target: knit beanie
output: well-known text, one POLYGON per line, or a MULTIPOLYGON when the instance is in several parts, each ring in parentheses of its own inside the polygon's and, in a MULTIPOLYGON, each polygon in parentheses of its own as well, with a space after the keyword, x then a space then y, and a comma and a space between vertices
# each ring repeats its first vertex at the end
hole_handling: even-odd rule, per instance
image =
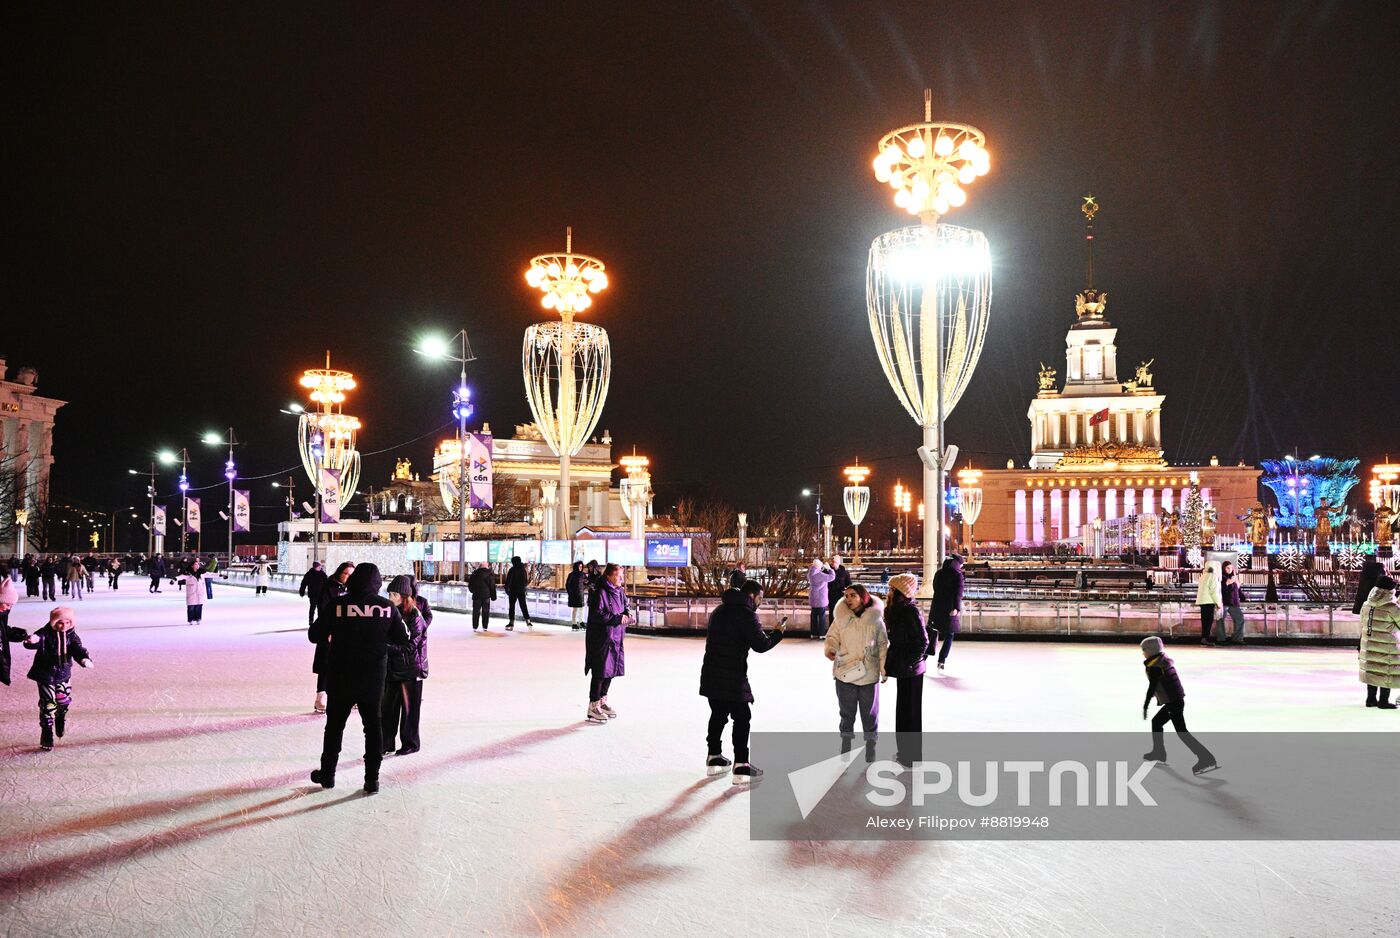
POLYGON ((902 573, 890 578, 889 587, 893 590, 897 590, 906 597, 912 599, 918 591, 918 577, 911 573, 902 573))
POLYGON ((396 576, 390 581, 387 592, 392 592, 404 596, 410 597, 414 596, 414 585, 412 577, 400 574, 396 576))
POLYGON ((0 603, 4 603, 13 605, 18 603, 19 599, 17 589, 7 575, 0 580, 0 603))
POLYGON ((1150 655, 1154 656, 1162 653, 1164 647, 1162 639, 1157 636, 1149 636, 1140 643, 1141 648, 1150 655))
POLYGON ((1375 586, 1380 589, 1394 591, 1397 587, 1397 581, 1388 575, 1383 575, 1377 579, 1375 586))

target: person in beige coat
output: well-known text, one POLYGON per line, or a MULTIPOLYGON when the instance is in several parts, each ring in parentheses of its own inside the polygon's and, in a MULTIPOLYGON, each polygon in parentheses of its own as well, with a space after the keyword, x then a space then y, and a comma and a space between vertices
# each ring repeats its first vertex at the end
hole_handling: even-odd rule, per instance
POLYGON ((1220 568, 1216 561, 1209 561, 1205 565, 1198 584, 1196 603, 1200 610, 1201 644, 1206 645, 1216 644, 1211 637, 1217 611, 1222 607, 1220 568))
POLYGON ((883 619, 883 604, 860 584, 853 584, 845 590, 842 601, 836 606, 833 621, 825 638, 825 656, 832 661, 840 719, 839 724, 843 752, 848 752, 852 745, 856 712, 860 713, 867 761, 873 761, 879 714, 879 686, 886 678, 885 665, 889 642, 883 619))
POLYGON ((1381 576, 1362 607, 1360 624, 1361 636, 1359 650, 1360 679, 1367 687, 1366 706, 1384 709, 1397 709, 1397 704, 1389 701, 1391 689, 1400 687, 1400 642, 1396 639, 1400 630, 1400 606, 1396 599, 1396 581, 1388 576, 1381 576))

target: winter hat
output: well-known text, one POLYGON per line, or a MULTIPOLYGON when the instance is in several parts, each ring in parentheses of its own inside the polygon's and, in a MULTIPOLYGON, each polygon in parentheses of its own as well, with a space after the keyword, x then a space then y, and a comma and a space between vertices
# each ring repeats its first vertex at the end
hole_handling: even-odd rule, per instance
POLYGON ((8 577, 4 577, 0 582, 0 603, 13 605, 18 603, 19 600, 18 593, 13 583, 8 577))
POLYGON ((1388 575, 1383 575, 1376 580, 1375 587, 1379 589, 1394 591, 1397 587, 1397 581, 1388 575))
POLYGON ((914 598, 918 588, 918 577, 911 573, 902 573, 890 578, 888 586, 893 590, 897 590, 909 599, 914 598))
POLYGON ((71 623, 75 618, 75 613, 73 608, 68 606, 57 606, 50 611, 49 618, 49 624, 57 630, 60 619, 65 619, 71 623))
POLYGON ((1141 648, 1150 655, 1154 656, 1162 653, 1164 647, 1162 639, 1157 636, 1149 636, 1140 643, 1141 648))
POLYGON ((390 581, 387 592, 397 593, 402 596, 412 597, 414 595, 413 580, 409 575, 397 575, 390 581))

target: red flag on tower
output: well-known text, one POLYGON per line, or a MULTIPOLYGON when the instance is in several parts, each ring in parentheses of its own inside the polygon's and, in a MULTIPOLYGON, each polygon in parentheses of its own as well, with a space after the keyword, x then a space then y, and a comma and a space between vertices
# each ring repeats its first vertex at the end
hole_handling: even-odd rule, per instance
POLYGON ((1109 417, 1109 409, 1105 408, 1091 416, 1089 423, 1092 426, 1107 421, 1109 417))

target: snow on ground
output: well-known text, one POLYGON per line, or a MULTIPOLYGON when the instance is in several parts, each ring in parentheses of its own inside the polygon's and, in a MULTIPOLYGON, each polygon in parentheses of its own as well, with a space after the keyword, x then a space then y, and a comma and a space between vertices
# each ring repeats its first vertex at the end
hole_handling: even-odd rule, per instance
MULTIPOLYGON (((68 735, 51 754, 39 752, 35 686, 23 678, 32 654, 16 648, 15 679, 0 701, 0 911, 7 935, 671 935, 757 933, 789 935, 1395 935, 1400 844, 1386 843, 1189 842, 1185 843, 751 843, 746 794, 703 775, 705 703, 696 693, 702 642, 685 638, 628 637, 628 675, 615 682, 611 699, 621 718, 606 726, 586 726, 581 634, 557 626, 473 635, 467 617, 439 613, 430 632, 431 675, 424 690, 423 752, 386 760, 380 796, 361 794, 359 764, 342 762, 337 789, 323 792, 306 779, 318 757, 323 719, 310 713, 314 688, 303 601, 220 584, 200 626, 185 626, 182 593, 148 594, 140 578, 129 578, 120 593, 98 592, 78 606, 79 629, 98 666, 76 672, 68 735)), ((967 642, 954 647, 948 677, 930 679, 925 699, 927 729, 1141 730, 1142 666, 1134 646, 967 642)), ((1194 731, 1400 728, 1400 713, 1364 709, 1351 649, 1176 649, 1194 731)), ((756 730, 831 730, 836 717, 828 667, 814 642, 796 639, 752 660, 756 730)), ((37 629, 49 605, 26 599, 12 612, 11 624, 37 629)), ((357 756, 361 738, 353 715, 345 755, 357 756)))

